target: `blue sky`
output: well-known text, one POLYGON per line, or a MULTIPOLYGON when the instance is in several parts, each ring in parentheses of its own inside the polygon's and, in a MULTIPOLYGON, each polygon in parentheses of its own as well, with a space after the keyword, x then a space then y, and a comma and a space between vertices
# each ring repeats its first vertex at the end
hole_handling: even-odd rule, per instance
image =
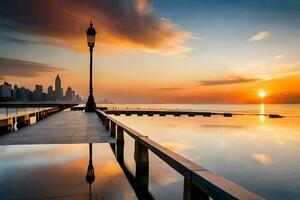
POLYGON ((284 94, 291 94, 293 100, 298 97, 298 92, 288 88, 284 89, 274 89, 275 86, 263 88, 271 82, 273 86, 278 78, 283 78, 285 83, 291 84, 289 76, 297 74, 300 69, 299 59, 300 45, 300 0, 201 0, 133 0, 129 1, 121 0, 108 1, 102 0, 90 0, 83 3, 77 0, 69 2, 43 0, 38 5, 32 0, 25 2, 14 1, 0 3, 0 24, 1 28, 0 35, 1 46, 0 57, 41 63, 41 68, 45 65, 53 66, 54 71, 46 73, 42 70, 38 77, 22 77, 20 72, 7 76, 5 72, 0 73, 0 77, 5 80, 33 88, 37 80, 46 87, 53 82, 56 73, 62 74, 64 87, 71 86, 83 96, 87 96, 88 78, 88 59, 84 33, 91 17, 98 32, 95 50, 95 91, 99 91, 96 96, 100 99, 108 98, 116 102, 177 102, 189 102, 194 103, 209 102, 217 97, 213 94, 217 87, 224 88, 224 94, 230 93, 231 98, 220 99, 220 102, 236 102, 234 97, 239 96, 239 102, 253 102, 254 92, 262 88, 269 91, 276 100, 283 99, 284 94), (198 83, 216 83, 235 83, 222 85, 205 86, 198 83))

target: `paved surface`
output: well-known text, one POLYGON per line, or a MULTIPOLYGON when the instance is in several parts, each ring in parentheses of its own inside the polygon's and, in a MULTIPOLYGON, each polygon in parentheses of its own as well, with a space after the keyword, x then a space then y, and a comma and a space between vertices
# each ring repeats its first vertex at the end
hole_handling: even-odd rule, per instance
POLYGON ((65 144, 88 143, 114 143, 115 141, 105 129, 101 122, 96 113, 87 113, 79 111, 62 111, 32 125, 21 129, 15 132, 0 136, 0 145, 27 144, 65 144))

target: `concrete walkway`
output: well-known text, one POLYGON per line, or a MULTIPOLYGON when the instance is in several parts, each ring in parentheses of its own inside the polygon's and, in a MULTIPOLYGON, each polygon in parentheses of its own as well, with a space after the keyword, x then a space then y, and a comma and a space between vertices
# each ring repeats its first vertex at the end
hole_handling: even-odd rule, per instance
POLYGON ((88 143, 114 143, 115 139, 110 136, 109 132, 105 130, 96 113, 87 113, 80 111, 63 111, 53 115, 35 124, 21 129, 15 132, 0 136, 0 145, 30 144, 65 144, 88 143))

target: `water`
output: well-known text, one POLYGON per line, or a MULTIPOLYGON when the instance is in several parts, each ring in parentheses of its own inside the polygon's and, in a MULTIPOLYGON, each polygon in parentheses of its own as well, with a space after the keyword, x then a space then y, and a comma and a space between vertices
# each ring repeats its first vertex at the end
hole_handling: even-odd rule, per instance
MULTIPOLYGON (((227 118, 220 116, 204 117, 200 116, 194 117, 189 117, 185 116, 177 117, 170 116, 164 117, 155 116, 151 117, 123 116, 115 116, 115 118, 146 135, 151 139, 180 154, 215 173, 235 182, 267 199, 300 199, 300 156, 300 116, 300 105, 263 105, 196 105, 192 106, 188 105, 166 105, 165 108, 180 109, 193 109, 209 111, 232 111, 248 113, 274 113, 289 116, 281 119, 271 119, 265 116, 244 115, 227 118)), ((137 109, 139 107, 150 108, 164 108, 164 105, 122 105, 123 108, 130 106, 137 109)))
MULTIPOLYGON (((137 199, 136 194, 130 182, 114 156, 111 146, 108 144, 92 144, 91 148, 89 144, 63 144, 59 145, 20 145, 0 146, 0 199, 10 200, 11 199, 87 199, 102 199, 117 200, 122 199, 126 200, 137 199), (86 179, 88 166, 92 166, 94 177, 91 175, 86 179), (90 149, 92 149, 92 153, 88 154, 90 149)), ((149 186, 151 194, 155 199, 182 199, 183 193, 183 178, 168 166, 164 163, 150 154, 149 179, 149 186)), ((129 140, 126 146, 125 153, 126 161, 133 160, 132 150, 134 146, 131 146, 132 140, 129 140)), ((134 174, 134 169, 129 172, 134 174)))
POLYGON ((68 199, 89 199, 90 194, 95 200, 99 197, 102 199, 136 199, 135 195, 123 174, 118 164, 115 159, 111 150, 107 144, 93 144, 92 149, 92 164, 94 168, 94 177, 86 181, 87 170, 89 163, 89 144, 79 144, 77 145, 30 145, 8 146, 0 146, 0 157, 1 161, 0 170, 0 199, 68 199), (89 190, 89 183, 91 183, 91 190, 89 190))
POLYGON ((108 107, 110 109, 132 109, 136 110, 141 109, 155 110, 161 110, 165 109, 172 110, 184 110, 197 111, 220 112, 228 112, 246 114, 278 114, 286 116, 296 117, 300 117, 300 104, 269 104, 271 105, 263 104, 98 104, 98 106, 108 107))
MULTIPOLYGON (((288 116, 280 119, 271 119, 262 115, 240 115, 227 118, 220 116, 205 117, 201 116, 191 117, 184 116, 178 117, 167 116, 163 117, 113 116, 155 141, 197 163, 215 173, 235 182, 267 199, 300 199, 300 140, 300 105, 157 105, 147 105, 108 105, 115 108, 129 109, 172 109, 246 113, 267 114, 273 113, 288 116)), ((36 145, 0 146, 0 199, 51 198, 72 199, 76 198, 89 199, 89 186, 86 180, 86 172, 88 165, 88 144, 77 144, 75 145, 36 145)), ((129 181, 115 159, 109 144, 93 144, 93 162, 96 178, 91 187, 93 195, 102 199, 137 199, 136 195, 129 181)), ((183 193, 183 177, 150 152, 149 181, 149 191, 155 199, 182 199, 183 193)), ((133 155, 134 141, 125 133, 125 163, 131 173, 135 172, 133 155)))

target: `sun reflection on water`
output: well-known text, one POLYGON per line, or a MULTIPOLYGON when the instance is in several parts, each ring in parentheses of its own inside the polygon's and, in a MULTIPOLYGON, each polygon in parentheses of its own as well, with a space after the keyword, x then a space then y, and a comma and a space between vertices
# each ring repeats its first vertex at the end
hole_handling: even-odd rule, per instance
POLYGON ((260 122, 265 122, 265 106, 262 102, 262 104, 260 104, 260 111, 259 116, 260 122))

